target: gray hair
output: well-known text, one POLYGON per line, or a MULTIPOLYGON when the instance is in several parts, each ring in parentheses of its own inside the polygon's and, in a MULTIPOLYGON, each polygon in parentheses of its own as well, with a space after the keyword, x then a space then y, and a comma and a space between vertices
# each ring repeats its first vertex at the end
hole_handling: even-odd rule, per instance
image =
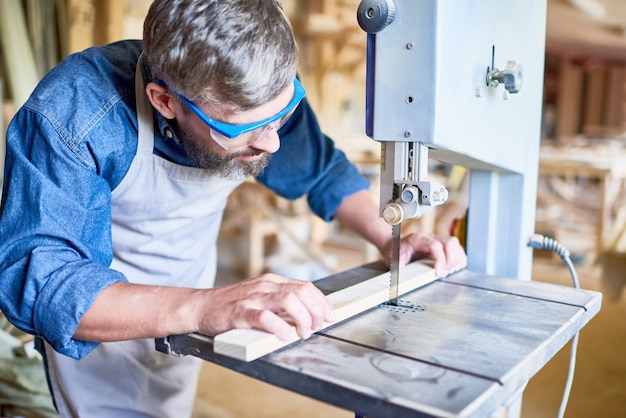
POLYGON ((233 104, 245 110, 258 106, 275 98, 292 83, 296 74, 298 51, 291 26, 278 0, 155 0, 150 8, 144 24, 144 56, 153 78, 166 82, 169 86, 195 103, 212 103, 233 104))

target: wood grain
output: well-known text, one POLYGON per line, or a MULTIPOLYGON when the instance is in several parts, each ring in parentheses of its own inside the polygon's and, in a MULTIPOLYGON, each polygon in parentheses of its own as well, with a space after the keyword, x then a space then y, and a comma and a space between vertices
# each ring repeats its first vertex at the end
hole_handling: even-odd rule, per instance
MULTIPOLYGON (((285 342, 274 335, 266 332, 252 329, 236 329, 217 335, 214 339, 214 352, 244 361, 251 361, 277 350, 299 340, 294 327, 291 338, 285 342)), ((328 295, 328 298, 335 309, 336 321, 332 323, 325 323, 323 329, 340 322, 389 300, 389 290, 390 276, 388 271, 370 279, 328 295)), ((430 266, 421 262, 414 262, 401 269, 399 291, 401 295, 436 280, 434 269, 430 266)))

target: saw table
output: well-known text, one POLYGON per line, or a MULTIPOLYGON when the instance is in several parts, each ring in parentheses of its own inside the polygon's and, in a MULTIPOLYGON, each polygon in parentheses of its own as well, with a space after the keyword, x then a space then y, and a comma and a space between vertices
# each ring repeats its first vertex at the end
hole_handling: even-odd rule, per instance
MULTIPOLYGON (((251 362, 245 362, 217 354, 212 350, 212 338, 196 334, 179 335, 157 340, 157 349, 173 355, 192 355, 269 383, 369 417, 484 417, 518 399, 526 384, 600 309, 601 293, 537 282, 495 277, 468 271, 462 271, 401 296, 401 306, 381 305, 296 343, 251 362)), ((385 272, 383 263, 372 263, 319 280, 316 285, 328 294, 385 272)))

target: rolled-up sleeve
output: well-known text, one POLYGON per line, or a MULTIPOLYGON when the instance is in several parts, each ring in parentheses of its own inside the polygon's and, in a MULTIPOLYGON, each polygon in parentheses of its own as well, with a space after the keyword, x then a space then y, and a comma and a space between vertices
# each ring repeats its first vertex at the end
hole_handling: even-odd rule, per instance
POLYGON ((81 318, 101 291, 112 284, 127 279, 120 273, 109 269, 112 258, 110 201, 110 184, 92 168, 87 166, 74 152, 77 145, 72 143, 58 125, 38 112, 22 108, 8 128, 5 176, 0 217, 0 308, 11 322, 26 332, 41 336, 59 352, 74 358, 81 358, 94 348, 97 343, 74 340, 73 335, 81 318))
POLYGON ((359 191, 369 188, 369 182, 347 158, 343 152, 337 148, 332 140, 322 133, 317 120, 305 99, 298 107, 291 118, 279 131, 282 146, 273 156, 266 170, 258 179, 262 183, 282 196, 289 199, 295 199, 306 195, 312 211, 324 220, 330 221, 345 198, 359 191))

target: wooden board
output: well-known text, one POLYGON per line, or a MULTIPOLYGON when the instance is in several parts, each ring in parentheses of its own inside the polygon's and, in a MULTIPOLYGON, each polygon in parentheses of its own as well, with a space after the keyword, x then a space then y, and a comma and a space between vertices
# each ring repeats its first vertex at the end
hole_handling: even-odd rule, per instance
MULTIPOLYGON (((288 345, 300 339, 293 326, 293 336, 290 340, 284 341, 272 334, 262 331, 251 329, 235 329, 218 335, 214 338, 213 347, 215 353, 235 358, 242 361, 251 361, 288 345)), ((332 323, 325 323, 323 329, 342 321, 389 300, 389 292, 390 276, 388 271, 373 278, 333 293, 327 296, 335 310, 336 321, 332 323)), ((401 269, 399 291, 401 295, 427 284, 437 279, 433 268, 421 262, 414 262, 401 269)))

